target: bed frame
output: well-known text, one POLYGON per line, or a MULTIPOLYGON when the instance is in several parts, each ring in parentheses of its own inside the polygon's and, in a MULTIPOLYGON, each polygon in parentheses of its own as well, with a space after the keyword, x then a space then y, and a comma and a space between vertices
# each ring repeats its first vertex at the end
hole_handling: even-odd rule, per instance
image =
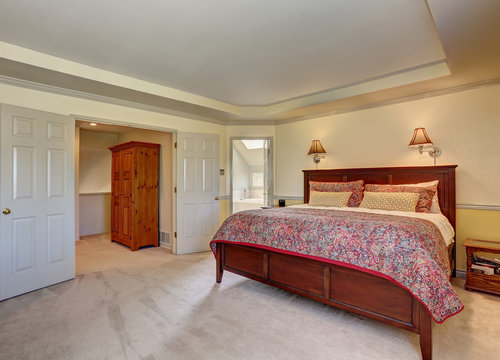
MULTIPOLYGON (((423 360, 432 360, 432 331, 433 321, 430 313, 409 291, 386 279, 352 269, 328 263, 253 247, 223 243, 217 243, 216 262, 216 282, 220 283, 225 270, 313 299, 329 305, 377 320, 419 334, 423 360)), ((455 229, 455 165, 447 166, 367 168, 320 170, 304 170, 304 203, 309 202, 309 181, 325 181, 329 182, 363 180, 367 183, 378 184, 407 184, 439 180, 438 191, 441 210, 455 229)), ((455 257, 455 245, 451 251, 454 271, 455 257)))

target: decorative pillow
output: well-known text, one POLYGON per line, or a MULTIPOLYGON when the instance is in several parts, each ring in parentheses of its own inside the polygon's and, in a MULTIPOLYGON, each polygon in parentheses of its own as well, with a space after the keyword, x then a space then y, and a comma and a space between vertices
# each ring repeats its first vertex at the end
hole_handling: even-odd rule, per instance
POLYGON ((426 187, 434 187, 436 191, 432 199, 432 204, 430 209, 430 213, 442 214, 440 208, 438 194, 437 185, 438 187, 439 179, 434 181, 425 182, 413 184, 407 184, 391 185, 394 186, 405 186, 426 187))
POLYGON ((365 191, 370 192, 391 192, 396 193, 403 192, 418 193, 420 197, 416 207, 416 212, 420 212, 429 213, 432 203, 433 196, 435 195, 437 188, 435 187, 423 187, 412 185, 384 185, 366 184, 365 191))
POLYGON ((360 205, 360 208, 364 208, 386 210, 410 212, 415 212, 417 204, 420 196, 419 193, 407 192, 369 192, 365 191, 363 199, 360 205))
POLYGON ((347 206, 352 207, 358 207, 361 202, 363 194, 363 180, 357 180, 359 181, 345 182, 322 182, 310 181, 310 191, 325 192, 353 192, 348 202, 347 206))
POLYGON ((312 206, 338 207, 346 207, 349 200, 353 192, 329 192, 311 191, 310 196, 309 205, 312 206))
MULTIPOLYGON (((441 214, 438 195, 438 190, 437 188, 439 183, 439 179, 434 181, 424 182, 415 184, 412 186, 427 187, 435 187, 436 191, 436 192, 432 199, 432 204, 430 209, 430 213, 434 213, 441 214)), ((411 184, 407 184, 410 185, 411 187, 411 184)))

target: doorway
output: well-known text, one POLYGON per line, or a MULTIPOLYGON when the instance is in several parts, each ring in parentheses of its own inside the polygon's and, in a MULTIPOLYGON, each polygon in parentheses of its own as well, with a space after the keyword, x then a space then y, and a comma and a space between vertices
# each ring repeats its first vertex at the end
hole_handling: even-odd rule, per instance
POLYGON ((268 137, 231 137, 230 142, 231 179, 230 194, 231 201, 230 203, 231 213, 235 213, 240 211, 272 206, 274 202, 273 191, 272 138, 268 137))
POLYGON ((131 141, 135 141, 160 144, 159 165, 159 217, 158 221, 159 229, 159 245, 173 252, 174 218, 174 133, 166 131, 161 131, 89 121, 76 119, 77 136, 75 176, 77 181, 75 187, 77 191, 76 204, 76 217, 77 231, 76 238, 96 235, 111 232, 111 154, 109 147, 131 141))

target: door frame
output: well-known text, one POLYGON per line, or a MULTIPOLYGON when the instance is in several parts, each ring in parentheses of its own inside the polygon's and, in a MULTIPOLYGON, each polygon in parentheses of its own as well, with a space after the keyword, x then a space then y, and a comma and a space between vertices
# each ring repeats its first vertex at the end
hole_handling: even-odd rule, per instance
POLYGON ((270 145, 269 164, 267 165, 270 170, 269 181, 270 184, 269 197, 273 203, 274 201, 274 149, 273 140, 274 140, 272 136, 231 136, 229 139, 229 156, 230 160, 229 164, 230 170, 230 176, 229 181, 230 185, 229 194, 229 198, 230 202, 229 207, 229 211, 230 215, 233 214, 233 179, 234 175, 233 172, 233 140, 268 140, 270 145))
MULTIPOLYGON (((172 128, 133 123, 119 120, 99 118, 76 114, 70 114, 69 116, 75 121, 77 120, 89 122, 94 122, 100 124, 123 126, 138 129, 149 130, 168 133, 172 134, 173 167, 172 176, 172 183, 174 187, 177 187, 177 162, 176 157, 177 149, 176 147, 178 130, 172 128)), ((172 232, 170 240, 171 240, 171 251, 175 254, 177 246, 177 240, 174 235, 177 231, 176 227, 177 221, 177 195, 173 188, 172 190, 172 201, 172 232)), ((75 208, 79 205, 78 197, 79 191, 79 187, 75 179, 75 208)), ((75 224, 80 220, 76 216, 79 215, 75 209, 75 224)), ((77 170, 75 165, 75 178, 76 180, 77 170)), ((76 155, 76 143, 75 145, 75 157, 76 155)))

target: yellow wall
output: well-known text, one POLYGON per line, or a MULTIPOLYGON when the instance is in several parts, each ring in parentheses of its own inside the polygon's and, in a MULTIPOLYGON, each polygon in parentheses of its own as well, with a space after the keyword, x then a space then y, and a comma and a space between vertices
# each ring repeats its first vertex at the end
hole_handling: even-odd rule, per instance
POLYGON ((499 226, 500 222, 500 211, 489 210, 457 209, 457 227, 456 231, 457 247, 457 269, 466 270, 466 256, 463 244, 466 238, 471 238, 487 240, 500 241, 500 230, 499 226))
POLYGON ((228 199, 221 199, 220 202, 220 224, 222 224, 226 218, 230 215, 230 200, 228 199))

